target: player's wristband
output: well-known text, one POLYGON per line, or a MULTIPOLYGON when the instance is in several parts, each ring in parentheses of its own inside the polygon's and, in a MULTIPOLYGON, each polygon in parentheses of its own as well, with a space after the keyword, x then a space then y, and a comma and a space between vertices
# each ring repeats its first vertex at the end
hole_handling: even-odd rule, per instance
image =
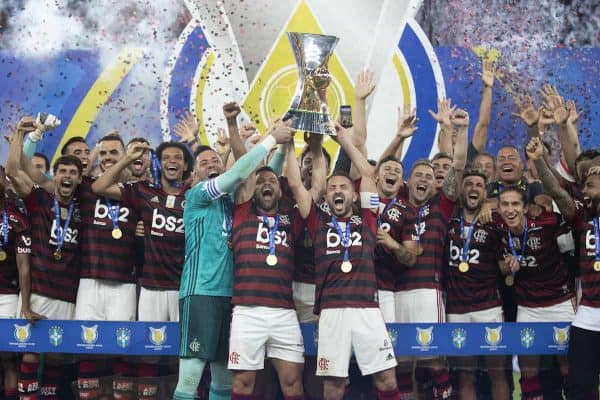
POLYGON ((379 197, 377 193, 367 192, 360 192, 360 196, 361 208, 371 209, 379 207, 379 197))
POLYGON ((260 145, 264 147, 266 149, 267 153, 276 145, 276 139, 271 135, 267 135, 260 143, 260 145))

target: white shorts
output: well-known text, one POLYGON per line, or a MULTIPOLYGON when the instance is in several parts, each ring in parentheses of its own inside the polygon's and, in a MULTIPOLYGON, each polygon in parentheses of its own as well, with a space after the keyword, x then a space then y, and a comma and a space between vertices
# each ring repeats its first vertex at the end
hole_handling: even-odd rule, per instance
POLYGON ((503 312, 502 308, 498 306, 482 310, 471 312, 459 314, 447 314, 447 322, 452 323, 479 323, 500 322, 504 322, 503 316, 503 312))
POLYGON ((298 318, 295 311, 291 309, 257 306, 237 306, 233 308, 229 346, 229 357, 228 368, 234 370, 260 370, 264 368, 265 353, 267 357, 297 363, 303 363, 304 346, 298 318))
POLYGON ((318 322, 318 316, 314 313, 314 309, 316 285, 308 283, 292 281, 293 297, 298 318, 301 323, 318 322))
POLYGON ((124 321, 134 321, 136 312, 136 286, 132 283, 125 283, 114 281, 98 279, 80 279, 75 310, 75 319, 80 320, 101 320, 124 321))
POLYGON ((395 301, 395 297, 394 292, 385 290, 378 290, 378 294, 379 308, 381 310, 385 323, 396 323, 395 301))
POLYGON ((518 306, 517 311, 517 322, 569 322, 573 320, 575 316, 576 306, 576 300, 574 296, 573 298, 551 306, 541 307, 534 307, 518 306))
POLYGON ((142 287, 140 290, 140 294, 138 304, 138 321, 144 321, 179 322, 179 292, 176 290, 155 290, 142 287))
POLYGON ((322 310, 319 318, 317 368, 316 375, 334 377, 348 377, 349 362, 353 351, 358 365, 363 375, 369 375, 395 367, 397 364, 392 344, 380 310, 376 308, 339 308, 322 310))
POLYGON ((445 305, 442 296, 442 292, 436 289, 414 289, 395 292, 396 323, 441 323, 445 322, 445 305))
POLYGON ((7 319, 16 318, 19 311, 18 304, 19 300, 17 294, 0 294, 0 319, 7 319))
MULTIPOLYGON (((74 318, 75 308, 75 304, 61 300, 47 297, 31 293, 30 296, 30 307, 31 311, 35 312, 49 319, 66 320, 71 320, 74 318)), ((22 300, 21 295, 19 295, 18 309, 21 310, 22 300)))

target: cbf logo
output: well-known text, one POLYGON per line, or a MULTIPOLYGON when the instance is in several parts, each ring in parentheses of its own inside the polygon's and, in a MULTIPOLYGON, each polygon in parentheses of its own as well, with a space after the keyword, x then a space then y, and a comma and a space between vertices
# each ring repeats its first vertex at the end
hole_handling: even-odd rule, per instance
POLYGON ((467 338, 467 333, 465 329, 461 328, 456 328, 451 331, 451 337, 453 346, 458 349, 461 349, 465 346, 467 338))
POLYGON ((14 338, 20 343, 25 343, 30 339, 31 335, 30 329, 30 325, 29 323, 25 325, 20 325, 14 324, 14 338))
POLYGON ((521 344, 523 347, 528 349, 532 347, 534 343, 535 339, 535 331, 531 328, 525 328, 521 330, 520 335, 520 340, 521 344))
POLYGON ((63 330, 61 327, 57 326, 52 326, 49 330, 49 341, 52 346, 57 347, 62 343, 63 339, 63 330))
POLYGON ((388 328, 388 334, 393 347, 395 348, 397 342, 398 336, 398 332, 396 329, 392 328, 388 328))
POLYGON ((126 348, 130 345, 131 339, 131 333, 130 329, 123 327, 116 329, 116 338, 118 346, 122 348, 126 348))

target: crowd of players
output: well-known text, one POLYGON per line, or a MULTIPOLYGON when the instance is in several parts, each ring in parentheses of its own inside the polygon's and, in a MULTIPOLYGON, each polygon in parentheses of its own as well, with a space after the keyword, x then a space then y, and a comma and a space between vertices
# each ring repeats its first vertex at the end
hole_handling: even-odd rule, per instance
MULTIPOLYGON (((416 391, 426 397, 476 399, 475 370, 484 369, 490 377, 490 397, 495 400, 512 398, 505 357, 413 359, 395 355, 385 322, 431 322, 571 321, 569 357, 558 358, 568 399, 597 399, 600 364, 600 152, 580 150, 577 134, 577 111, 551 85, 542 88, 540 108, 526 100, 517 114, 529 131, 524 163, 519 149, 506 144, 494 155, 484 152, 491 113, 494 65, 483 63, 481 108, 472 141, 468 144, 469 114, 441 98, 433 115, 440 125, 437 156, 415 162, 406 172, 400 160, 403 141, 415 134, 418 122, 414 110, 399 109, 397 129, 378 161, 369 162, 366 149, 366 99, 373 90, 372 76, 365 71, 357 78, 353 126, 334 126, 341 150, 334 167, 322 146, 322 135, 305 135, 305 147, 297 158, 291 121, 276 120, 262 138, 251 125, 238 126, 239 107, 232 102, 223 107, 229 133, 220 132, 213 148, 199 142, 197 124, 188 114, 176 128, 181 142, 164 142, 155 149, 142 137, 125 144, 116 131, 103 136, 91 151, 83 138, 69 138, 49 173, 49 161, 35 150, 36 143, 55 121, 44 116, 22 118, 13 129, 5 176, 0 179, 3 211, 0 258, 0 314, 1 318, 149 321, 181 321, 181 348, 174 399, 194 399, 207 363, 211 372, 209 399, 261 399, 277 379, 284 399, 342 399, 349 386, 348 373, 352 355, 363 375, 373 375, 373 391, 379 399, 412 399, 416 391), (299 322, 318 322, 318 356, 305 357, 299 322), (562 148, 560 162, 553 165, 543 137, 556 127, 562 148), (266 357, 278 377, 256 372, 264 370, 266 357)), ((156 378, 163 372, 156 359, 130 360, 81 357, 76 387, 80 399, 98 399, 101 395, 100 376, 110 369, 114 399, 158 399, 161 395, 156 378)), ((39 354, 24 354, 19 360, 8 354, 2 356, 6 399, 61 399, 61 359, 47 354, 42 374, 38 376, 39 354)), ((519 357, 521 398, 531 400, 544 398, 537 355, 519 357)))

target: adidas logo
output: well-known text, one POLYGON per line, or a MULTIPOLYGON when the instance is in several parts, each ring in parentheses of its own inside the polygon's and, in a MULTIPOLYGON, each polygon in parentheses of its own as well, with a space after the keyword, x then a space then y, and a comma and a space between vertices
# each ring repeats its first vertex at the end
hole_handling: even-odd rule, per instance
POLYGON ((149 202, 160 203, 160 201, 157 196, 155 196, 149 200, 151 201, 149 202))
POLYGON ((387 361, 394 359, 394 356, 390 353, 389 352, 386 358, 386 362, 387 361))

